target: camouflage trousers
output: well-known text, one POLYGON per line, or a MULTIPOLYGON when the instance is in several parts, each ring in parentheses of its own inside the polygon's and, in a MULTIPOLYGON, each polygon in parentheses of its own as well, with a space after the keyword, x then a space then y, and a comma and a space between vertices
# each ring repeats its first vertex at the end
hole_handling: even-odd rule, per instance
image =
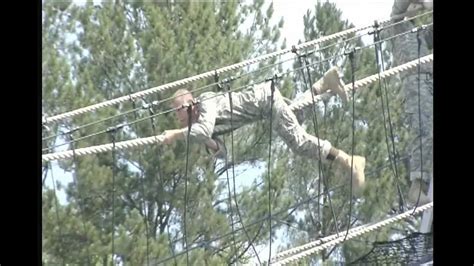
MULTIPOLYGON (((326 158, 332 146, 330 142, 308 134, 305 130, 299 123, 295 115, 286 102, 278 89, 275 89, 273 99, 273 124, 273 128, 284 141, 291 150, 296 154, 309 158, 318 160, 321 156, 321 161, 326 162, 326 158)), ((271 100, 271 92, 270 83, 264 83, 254 89, 255 94, 255 98, 260 109, 265 111, 264 117, 269 119, 271 100)))
POLYGON ((406 97, 405 108, 409 121, 411 136, 409 147, 410 163, 410 180, 420 179, 421 178, 425 181, 429 181, 432 173, 433 161, 433 85, 431 76, 428 74, 420 74, 420 92, 418 93, 418 74, 410 74, 401 81, 406 84, 413 84, 413 86, 404 86, 404 92, 406 97))

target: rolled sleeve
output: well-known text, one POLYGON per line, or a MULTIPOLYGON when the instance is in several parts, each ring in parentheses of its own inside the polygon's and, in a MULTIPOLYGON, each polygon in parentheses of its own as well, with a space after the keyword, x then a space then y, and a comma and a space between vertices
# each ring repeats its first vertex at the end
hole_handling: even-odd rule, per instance
MULTIPOLYGON (((191 125, 190 136, 193 139, 201 143, 211 138, 214 130, 215 122, 217 116, 217 112, 216 99, 213 93, 208 92, 201 95, 200 99, 197 104, 199 112, 199 117, 197 121, 191 125)), ((188 127, 183 128, 183 134, 188 135, 188 127)))

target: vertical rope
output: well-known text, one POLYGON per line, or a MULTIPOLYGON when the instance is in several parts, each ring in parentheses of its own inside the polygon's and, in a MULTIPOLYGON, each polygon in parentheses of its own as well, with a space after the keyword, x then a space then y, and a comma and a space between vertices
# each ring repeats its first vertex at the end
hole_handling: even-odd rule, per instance
POLYGON ((349 215, 349 220, 346 233, 344 237, 344 242, 346 238, 347 238, 351 224, 351 219, 353 200, 353 163, 355 143, 354 133, 355 131, 355 73, 355 68, 354 57, 355 49, 348 54, 349 56, 351 68, 351 72, 352 92, 352 133, 351 155, 350 186, 350 191, 349 196, 350 194, 349 215))
POLYGON ((417 92, 418 102, 417 100, 418 108, 418 117, 420 140, 420 170, 421 174, 420 179, 420 187, 417 200, 413 212, 414 214, 419 204, 419 200, 421 195, 422 190, 423 172, 423 156, 422 143, 423 145, 422 138, 422 129, 421 102, 421 90, 420 86, 421 66, 420 60, 421 46, 420 29, 419 27, 416 33, 417 43, 418 62, 417 69, 417 92))
POLYGON ((391 168, 395 176, 397 191, 399 198, 399 211, 404 213, 404 199, 401 190, 400 186, 397 161, 395 158, 397 155, 395 144, 393 129, 391 119, 386 80, 381 78, 381 72, 384 71, 384 61, 383 57, 382 44, 378 42, 380 39, 378 25, 376 20, 374 27, 375 28, 374 35, 374 41, 375 45, 374 47, 376 58, 376 62, 378 73, 379 81, 378 79, 382 111, 384 129, 387 148, 391 168), (385 92, 385 98, 387 113, 387 118, 389 126, 391 141, 392 145, 392 149, 390 152, 390 145, 389 143, 386 123, 385 109, 384 96, 385 92), (382 89, 382 81, 383 79, 384 85, 382 89))
POLYGON ((56 219, 57 219, 59 239, 58 239, 60 243, 59 252, 61 254, 61 258, 64 266, 65 264, 65 260, 63 252, 63 244, 62 246, 63 238, 63 231, 62 222, 60 221, 59 214, 59 205, 57 197, 56 188, 56 184, 53 173, 52 168, 52 163, 50 162, 48 162, 48 164, 51 170, 51 176, 53 188, 55 204, 56 208, 55 207, 56 219))
MULTIPOLYGON (((153 134, 153 135, 157 137, 156 128, 154 117, 155 114, 153 110, 153 105, 154 103, 152 102, 148 109, 150 116, 150 120, 152 128, 153 134)), ((175 253, 171 239, 171 235, 169 230, 169 226, 166 226, 167 230, 168 237, 168 241, 170 245, 170 249, 174 259, 174 265, 178 265, 177 262, 177 258, 173 255, 175 255, 175 253)), ((161 160, 157 159, 157 165, 159 178, 157 180, 157 184, 160 186, 162 184, 161 180, 160 180, 163 175, 160 161, 161 160)), ((161 154, 161 146, 157 145, 158 150, 160 156, 161 154)), ((148 246, 147 248, 147 260, 148 258, 148 246)))
MULTIPOLYGON (((249 242, 250 247, 252 247, 252 249, 256 255, 258 261, 260 266, 262 264, 257 251, 256 250, 253 244, 254 239, 255 240, 259 233, 261 228, 263 227, 263 222, 253 240, 251 239, 245 226, 241 215, 240 208, 238 204, 236 188, 235 179, 235 169, 234 164, 235 160, 234 153, 234 140, 233 129, 231 132, 231 154, 233 162, 232 167, 232 173, 234 196, 234 200, 236 207, 236 211, 238 215, 243 230, 249 242)), ((230 120, 231 128, 233 128, 233 107, 232 94, 230 91, 230 87, 228 83, 226 89, 227 87, 229 97, 230 109, 230 120)))
MULTIPOLYGON (((297 50, 293 46, 292 52, 296 54, 298 58, 300 65, 304 67, 301 71, 304 83, 306 88, 310 90, 312 98, 312 117, 313 127, 315 134, 315 136, 319 136, 319 129, 316 112, 315 111, 316 102, 314 96, 314 92, 312 89, 312 84, 313 84, 310 72, 308 59, 307 59, 306 55, 302 55, 298 54, 297 50), (306 69, 308 76, 308 81, 305 75, 304 69, 306 69), (304 61, 300 58, 304 57, 304 61)), ((320 194, 320 180, 323 179, 323 184, 325 188, 325 194, 327 195, 330 208, 334 221, 335 227, 337 234, 339 234, 337 218, 334 211, 330 194, 329 195, 327 180, 323 177, 321 158, 321 152, 318 148, 318 156, 319 164, 318 171, 319 169, 318 199, 318 217, 320 213, 319 207, 320 209, 320 202, 319 198, 320 194)), ((318 147, 321 147, 319 137, 317 137, 318 141, 318 147)), ((321 226, 322 229, 322 224, 319 220, 318 222, 321 226)))
MULTIPOLYGON (((142 196, 141 201, 141 203, 143 211, 145 228, 146 242, 146 256, 147 266, 149 265, 149 228, 148 223, 149 217, 148 219, 149 210, 147 210, 145 200, 145 184, 144 186, 145 180, 145 175, 143 175, 143 176, 140 180, 142 196)), ((130 97, 130 101, 132 102, 133 112, 135 120, 138 120, 138 115, 136 111, 137 110, 135 101, 130 97)), ((142 159, 141 152, 140 154, 139 152, 138 157, 139 162, 141 165, 142 159)), ((149 109, 153 115, 152 107, 152 104, 149 104, 149 109)), ((153 126, 153 119, 151 116, 152 124, 153 126)), ((156 133, 152 135, 156 136, 156 133)), ((154 132, 154 127, 153 130, 154 132)))
POLYGON ((189 260, 187 238, 186 218, 187 210, 187 200, 188 202, 187 196, 188 168, 189 160, 190 134, 192 122, 192 106, 194 105, 189 105, 187 108, 188 122, 188 128, 186 146, 186 152, 185 173, 185 178, 184 205, 184 218, 183 216, 184 224, 184 235, 186 254, 186 260, 188 266, 189 264, 189 260))
MULTIPOLYGON (((45 180, 46 180, 49 167, 49 164, 46 164, 46 166, 43 165, 42 176, 43 174, 42 182, 42 186, 44 186, 45 180)), ((49 127, 43 124, 42 127, 42 135, 44 136, 45 131, 49 131, 49 127)), ((48 145, 47 144, 45 138, 43 137, 42 143, 43 147, 48 145)), ((45 118, 43 114, 43 122, 45 118)))
POLYGON ((268 197, 269 219, 269 250, 268 263, 270 264, 271 260, 271 256, 272 236, 272 222, 271 201, 271 163, 272 133, 273 129, 272 125, 273 119, 273 110, 274 98, 275 84, 277 76, 275 75, 271 80, 271 94, 270 115, 269 149, 268 170, 268 197))
POLYGON ((47 178, 48 170, 49 168, 47 164, 46 167, 43 167, 43 175, 42 182, 42 186, 44 186, 46 178, 47 178))
POLYGON ((116 129, 115 129, 110 132, 111 133, 112 143, 113 144, 112 149, 112 161, 113 165, 112 172, 112 260, 114 263, 115 245, 114 241, 115 235, 115 185, 115 180, 117 168, 116 165, 116 155, 115 144, 116 140, 115 137, 116 129))
POLYGON ((145 175, 143 175, 143 177, 141 180, 141 188, 143 197, 142 200, 142 206, 144 214, 145 225, 146 235, 146 250, 147 256, 146 254, 147 265, 149 265, 149 228, 148 224, 149 218, 149 211, 146 207, 145 199, 144 198, 146 194, 145 193, 145 184, 144 186, 145 175))
MULTIPOLYGON (((228 192, 228 196, 229 200, 228 204, 229 204, 230 219, 232 234, 232 241, 233 243, 231 247, 232 247, 232 251, 231 252, 233 258, 236 254, 236 248, 235 231, 233 219, 233 215, 232 198, 232 194, 230 186, 230 179, 227 167, 226 166, 226 176, 228 192)), ((225 159, 225 165, 227 166, 228 164, 228 158, 226 154, 225 159)), ((225 138, 223 138, 223 141, 225 147, 226 145, 225 138)))
MULTIPOLYGON (((235 257, 230 261, 235 261, 236 259, 236 249, 235 230, 233 218, 234 218, 233 212, 232 199, 232 194, 230 186, 230 179, 228 171, 228 157, 225 153, 226 180, 227 178, 228 195, 230 216, 230 220, 232 233, 232 242, 233 242, 231 251, 232 255, 231 257, 235 257)), ((219 82, 219 76, 216 70, 215 75, 215 81, 217 84, 217 90, 218 92, 222 91, 223 87, 219 82)), ((230 91, 229 94, 229 98, 231 113, 231 120, 230 118, 231 127, 232 129, 232 99, 230 91)), ((226 144, 225 137, 223 137, 223 142, 224 148, 226 151, 226 144)), ((233 151, 233 134, 231 139, 232 145, 232 153, 233 151)), ((234 160, 233 153, 232 154, 232 160, 234 160)), ((233 164, 232 162, 232 169, 234 169, 233 164)), ((235 181, 235 177, 234 175, 234 179, 235 181)), ((234 181, 234 185, 235 187, 235 183, 234 181)), ((229 88, 229 86, 226 87, 229 88)))
MULTIPOLYGON (((72 132, 69 132, 68 136, 70 141, 72 142, 71 146, 73 154, 74 171, 73 176, 72 174, 73 178, 74 185, 77 189, 78 201, 79 205, 79 209, 83 226, 84 233, 87 239, 87 234, 85 217, 84 213, 83 200, 79 191, 79 187, 77 179, 77 170, 76 168, 78 164, 77 161, 77 157, 75 153, 75 143, 73 137, 72 132)), ((89 265, 92 265, 91 264, 90 257, 91 259, 89 245, 87 245, 86 248, 87 260, 89 265)))
MULTIPOLYGON (((308 75, 308 79, 309 83, 305 81, 305 82, 311 93, 312 97, 312 103, 313 107, 312 109, 313 125, 316 137, 317 136, 319 136, 319 129, 317 117, 314 107, 316 106, 314 91, 312 89, 311 85, 313 84, 310 72, 308 59, 305 56, 304 65, 305 67, 308 75)), ((320 178, 322 178, 325 189, 324 189, 327 196, 332 216, 333 216, 336 232, 338 234, 339 234, 339 230, 337 226, 338 222, 337 217, 336 217, 332 203, 331 197, 328 190, 329 185, 328 182, 327 178, 325 178, 322 171, 321 155, 321 151, 319 148, 318 151, 320 164, 319 162, 319 170, 320 178)), ((318 147, 321 147, 319 137, 317 137, 318 141, 318 147)), ((302 69, 303 77, 304 79, 304 72, 302 69)), ((319 207, 319 203, 318 201, 318 205, 319 207)))

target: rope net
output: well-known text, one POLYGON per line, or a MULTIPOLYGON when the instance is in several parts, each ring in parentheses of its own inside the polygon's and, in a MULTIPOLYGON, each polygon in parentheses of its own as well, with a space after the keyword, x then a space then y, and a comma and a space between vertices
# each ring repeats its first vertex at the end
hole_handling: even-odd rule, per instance
POLYGON ((375 242, 371 251, 349 264, 351 265, 418 265, 429 262, 433 260, 433 256, 432 233, 421 233, 415 232, 405 238, 393 241, 375 242))

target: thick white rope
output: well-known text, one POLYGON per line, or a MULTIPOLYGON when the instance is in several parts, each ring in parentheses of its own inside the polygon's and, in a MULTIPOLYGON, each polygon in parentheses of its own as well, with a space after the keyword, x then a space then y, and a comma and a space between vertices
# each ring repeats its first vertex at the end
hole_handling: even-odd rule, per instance
MULTIPOLYGON (((419 64, 424 64, 433 61, 433 54, 432 54, 413 60, 409 62, 387 70, 380 73, 380 78, 386 78, 400 73, 401 72, 406 71, 417 66, 419 64)), ((375 74, 359 80, 354 82, 354 89, 357 90, 361 88, 379 80, 379 74, 375 74)), ((292 110, 294 111, 312 104, 312 100, 313 99, 309 98, 299 103, 291 106, 292 110)), ((352 90, 352 84, 346 84, 344 88, 346 92, 349 92, 352 90)), ((316 95, 315 98, 321 98, 322 95, 316 95)), ((349 96, 352 93, 348 93, 349 96)))
MULTIPOLYGON (((278 253, 273 257, 272 258, 272 263, 274 263, 285 258, 286 257, 290 256, 290 255, 298 253, 315 246, 321 245, 328 242, 336 239, 341 236, 345 235, 345 232, 341 232, 341 233, 328 236, 321 238, 303 245, 292 248, 278 253)), ((358 231, 365 228, 367 226, 365 225, 362 225, 349 229, 353 232, 358 231)))
MULTIPOLYGON (((401 72, 406 71, 415 67, 419 64, 423 64, 428 63, 433 61, 433 54, 431 54, 417 59, 382 72, 380 74, 380 78, 386 78, 397 74, 401 72)), ((303 108, 313 104, 311 94, 307 93, 305 99, 296 101, 289 106, 292 111, 300 110, 303 108)), ((361 88, 379 80, 379 74, 375 74, 354 82, 354 89, 357 90, 361 88)), ((219 125, 214 128, 214 133, 218 134, 230 130, 230 125, 219 125)), ((322 99, 330 97, 334 93, 330 92, 326 92, 319 95, 315 95, 314 98, 315 102, 321 101, 322 99)), ((344 88, 346 92, 350 92, 352 89, 352 84, 346 84, 344 88)), ((346 94, 351 95, 351 92, 346 94)))
MULTIPOLYGON (((274 263, 274 265, 283 265, 299 260, 312 254, 333 246, 361 235, 369 232, 374 231, 380 228, 401 220, 410 217, 415 214, 417 214, 433 207, 433 202, 431 202, 419 207, 414 211, 414 209, 407 211, 403 213, 384 220, 379 222, 374 223, 370 225, 366 225, 361 228, 359 227, 350 230, 346 238, 344 233, 340 233, 338 237, 331 236, 332 240, 327 242, 319 240, 315 241, 299 247, 294 248, 290 250, 277 254, 274 258, 281 257, 283 253, 287 254, 294 253, 299 253, 280 260, 274 263), (300 252, 305 249, 307 250, 300 252), (322 244, 321 242, 326 242, 322 244), (309 249, 307 248, 312 247, 309 249)), ((323 239, 327 239, 331 237, 327 237, 323 239)))
MULTIPOLYGON (((113 148, 113 143, 106 144, 94 146, 72 150, 47 154, 42 155, 43 162, 46 162, 54 160, 72 158, 74 155, 79 156, 104 152, 111 151, 113 148)), ((115 149, 117 150, 129 148, 135 148, 143 145, 155 143, 162 143, 164 136, 162 135, 158 135, 156 136, 148 137, 125 141, 115 143, 115 149)))
MULTIPOLYGON (((57 115, 49 117, 45 117, 43 120, 44 123, 49 123, 92 111, 105 107, 132 100, 155 93, 160 92, 206 78, 213 77, 216 73, 219 74, 229 71, 234 70, 281 55, 292 52, 292 48, 286 49, 264 55, 221 68, 169 83, 141 91, 129 95, 123 96, 110 100, 95 104, 57 115)), ((303 43, 295 46, 296 50, 302 49, 316 45, 322 42, 339 38, 349 34, 367 29, 374 25, 348 29, 347 30, 319 38, 315 40, 303 43)), ((391 20, 386 20, 379 23, 385 23, 391 20)))
MULTIPOLYGON (((66 118, 96 110, 101 108, 136 99, 151 94, 164 91, 175 87, 182 86, 189 83, 206 78, 213 77, 214 75, 237 69, 243 67, 281 55, 291 52, 295 49, 298 50, 310 47, 326 41, 336 39, 352 33, 372 28, 376 25, 370 25, 362 27, 349 29, 300 44, 293 47, 264 55, 244 61, 228 66, 176 81, 148 89, 113 99, 74 110, 61 114, 49 117, 44 116, 43 123, 45 124, 61 120, 66 118)), ((390 22, 393 18, 376 22, 379 26, 390 22)), ((433 11, 405 19, 408 21, 432 12, 433 11)))
MULTIPOLYGON (((420 63, 427 63, 433 61, 433 54, 423 57, 385 71, 380 74, 381 78, 385 78, 410 69, 416 66, 420 63)), ((140 138, 116 143, 116 148, 119 149, 131 148, 155 142, 161 143, 163 136, 161 135, 144 138, 140 138)), ((77 156, 109 151, 112 151, 112 143, 101 145, 84 148, 76 149, 75 152, 77 156)), ((47 162, 52 160, 72 158, 73 154, 73 150, 68 150, 68 151, 53 153, 42 155, 42 161, 47 162)), ((355 82, 355 89, 358 89, 364 86, 371 84, 379 79, 379 75, 377 74, 362 79, 355 82)), ((311 104, 313 99, 309 98, 296 105, 290 107, 295 110, 311 104)), ((223 132, 226 130, 230 129, 230 126, 216 126, 214 130, 215 133, 223 132)), ((315 101, 319 100, 321 97, 325 97, 327 93, 315 96, 315 101)), ((353 85, 348 84, 344 87, 346 91, 351 90, 353 85)))

